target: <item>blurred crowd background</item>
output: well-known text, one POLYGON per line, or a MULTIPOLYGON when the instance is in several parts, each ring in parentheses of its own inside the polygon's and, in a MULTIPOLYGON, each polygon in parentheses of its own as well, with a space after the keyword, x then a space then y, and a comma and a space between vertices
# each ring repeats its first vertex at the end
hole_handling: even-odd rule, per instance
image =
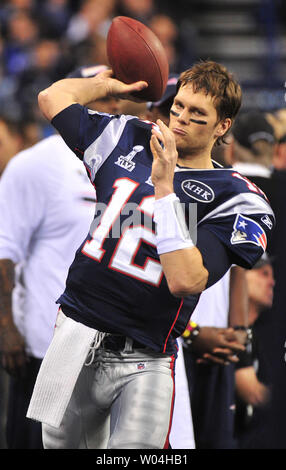
POLYGON ((243 86, 244 96, 244 108, 250 105, 270 111, 284 106, 286 67, 286 19, 282 0, 178 0, 174 2, 162 0, 2 0, 0 6, 0 111, 12 119, 25 122, 26 131, 31 140, 44 136, 51 130, 43 120, 38 110, 36 97, 39 91, 54 81, 63 77, 78 66, 90 64, 108 64, 106 53, 106 37, 112 18, 117 15, 126 15, 137 19, 148 25, 159 37, 167 52, 171 72, 179 73, 190 66, 197 59, 211 59, 221 62, 231 70, 243 86))

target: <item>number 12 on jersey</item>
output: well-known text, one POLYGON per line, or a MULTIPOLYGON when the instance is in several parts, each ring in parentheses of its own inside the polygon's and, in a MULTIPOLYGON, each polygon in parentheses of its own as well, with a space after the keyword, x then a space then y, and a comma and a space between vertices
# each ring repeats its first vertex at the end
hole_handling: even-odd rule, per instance
MULTIPOLYGON (((155 234, 152 229, 140 224, 134 225, 128 226, 123 230, 113 253, 108 267, 119 272, 155 286, 159 286, 163 276, 163 271, 160 262, 147 256, 143 266, 135 264, 135 257, 140 249, 142 241, 156 247, 155 234)), ((128 178, 120 178, 115 181, 113 187, 115 190, 101 218, 100 222, 92 234, 92 239, 86 242, 82 249, 82 253, 99 262, 101 261, 105 253, 103 246, 105 240, 109 235, 110 231, 120 215, 123 208, 127 203, 133 193, 140 184, 128 178)), ((143 198, 136 209, 152 217, 154 201, 154 196, 148 196, 143 198)))

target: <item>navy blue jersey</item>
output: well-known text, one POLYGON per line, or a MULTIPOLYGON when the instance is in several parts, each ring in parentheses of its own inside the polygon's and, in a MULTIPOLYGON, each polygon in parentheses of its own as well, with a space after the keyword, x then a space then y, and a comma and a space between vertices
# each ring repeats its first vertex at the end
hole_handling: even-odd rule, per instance
MULTIPOLYGON (((150 176, 153 159, 149 144, 152 124, 130 116, 112 116, 102 113, 96 113, 78 105, 73 105, 57 115, 52 122, 75 153, 83 160, 92 183, 96 189, 97 209, 90 232, 78 250, 69 271, 65 290, 58 301, 63 307, 64 312, 85 324, 101 331, 129 336, 156 351, 173 353, 174 338, 182 334, 200 296, 192 295, 179 299, 170 293, 157 253, 153 218, 154 190, 150 176)), ((174 189, 184 208, 187 222, 191 221, 191 233, 199 248, 201 242, 204 264, 209 269, 212 257, 219 268, 222 256, 217 256, 217 246, 221 246, 228 260, 223 273, 234 263, 250 269, 260 257, 267 246, 267 238, 274 222, 273 213, 263 193, 249 181, 233 170, 220 167, 203 170, 185 168, 177 166, 174 177, 174 189)))

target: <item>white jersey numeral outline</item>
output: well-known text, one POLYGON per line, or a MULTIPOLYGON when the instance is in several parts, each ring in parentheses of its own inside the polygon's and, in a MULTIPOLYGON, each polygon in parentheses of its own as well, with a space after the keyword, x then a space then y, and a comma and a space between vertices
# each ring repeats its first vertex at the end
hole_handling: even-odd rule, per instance
POLYGON ((243 176, 240 174, 236 172, 235 172, 231 174, 233 175, 232 176, 237 178, 240 179, 245 182, 249 190, 256 193, 261 194, 267 199, 264 192, 254 183, 250 181, 247 177, 243 176))
MULTIPOLYGON (((155 286, 159 286, 163 276, 163 270, 160 262, 154 259, 147 257, 143 266, 137 265, 134 261, 142 242, 156 246, 155 233, 150 228, 139 225, 133 225, 124 229, 112 255, 108 267, 111 269, 132 277, 155 286)), ((93 232, 91 240, 86 242, 82 249, 82 253, 100 263, 106 251, 102 247, 113 225, 133 193, 140 184, 126 177, 117 179, 114 183, 113 187, 115 190, 99 224, 93 232)), ((137 209, 147 215, 152 216, 154 200, 154 196, 147 196, 142 199, 137 209)))

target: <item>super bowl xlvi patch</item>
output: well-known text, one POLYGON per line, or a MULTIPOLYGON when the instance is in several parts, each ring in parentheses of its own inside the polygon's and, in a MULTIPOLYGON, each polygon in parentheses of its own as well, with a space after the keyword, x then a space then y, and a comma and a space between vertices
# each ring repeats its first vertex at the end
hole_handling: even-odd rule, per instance
POLYGON ((185 180, 181 183, 181 187, 184 192, 189 196, 198 201, 206 203, 209 203, 213 201, 215 196, 212 188, 204 183, 196 180, 185 180))
POLYGON ((251 219, 240 214, 238 214, 236 218, 233 226, 233 230, 231 240, 231 244, 236 245, 234 244, 247 243, 251 243, 261 247, 265 252, 267 245, 267 238, 265 233, 262 227, 258 223, 251 219))
POLYGON ((124 156, 121 155, 115 163, 117 165, 121 167, 130 172, 132 172, 134 169, 136 164, 133 160, 134 156, 139 152, 141 152, 144 148, 143 146, 139 145, 135 146, 134 146, 132 150, 128 155, 124 156))

